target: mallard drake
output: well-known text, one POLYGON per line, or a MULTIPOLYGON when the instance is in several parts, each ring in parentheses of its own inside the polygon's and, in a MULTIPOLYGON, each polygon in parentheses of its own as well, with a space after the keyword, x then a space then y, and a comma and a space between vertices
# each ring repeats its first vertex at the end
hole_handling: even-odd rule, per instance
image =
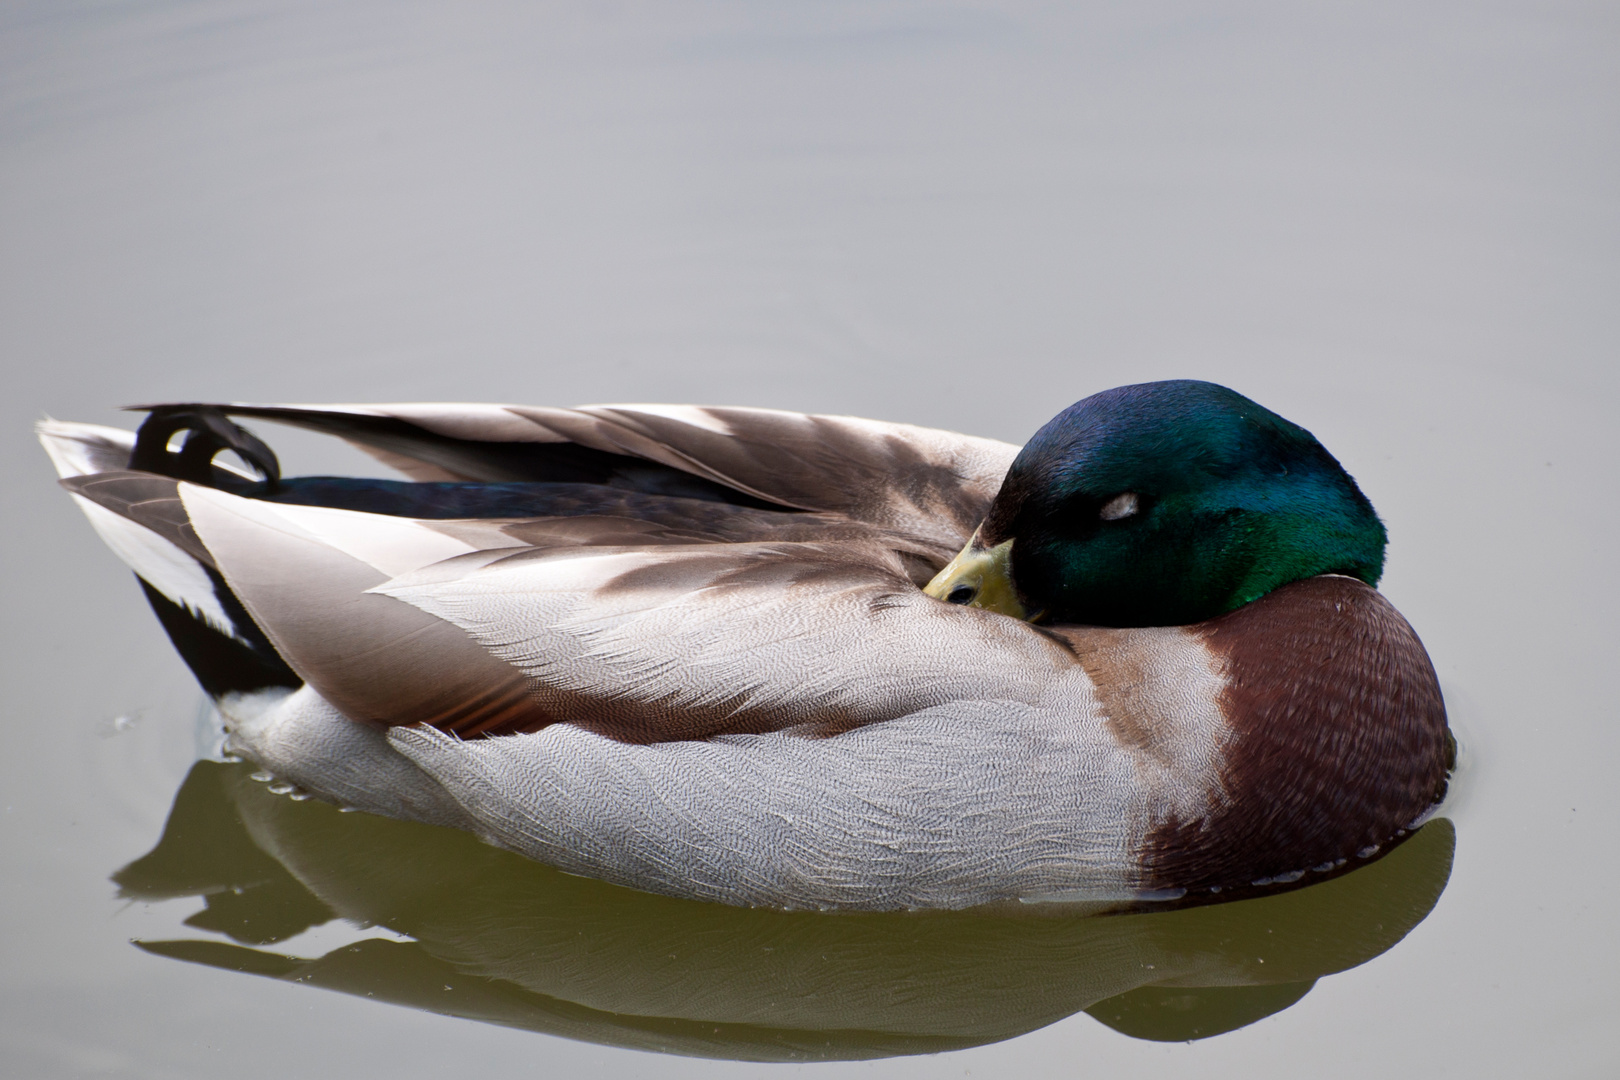
POLYGON ((573 872, 655 892, 742 905, 867 909, 948 908, 1016 901, 1113 903, 1227 895, 1334 872, 1396 841, 1444 795, 1452 749, 1434 670, 1413 630, 1377 591, 1386 532, 1354 481, 1311 434, 1233 391, 1207 382, 1175 381, 1117 388, 1077 402, 1023 447, 906 425, 766 410, 675 406, 152 406, 138 434, 47 420, 39 432, 66 485, 111 547, 135 570, 156 613, 224 718, 230 748, 287 783, 348 807, 471 830, 492 843, 573 872), (338 435, 404 472, 409 481, 280 476, 274 453, 230 417, 276 421, 338 435))

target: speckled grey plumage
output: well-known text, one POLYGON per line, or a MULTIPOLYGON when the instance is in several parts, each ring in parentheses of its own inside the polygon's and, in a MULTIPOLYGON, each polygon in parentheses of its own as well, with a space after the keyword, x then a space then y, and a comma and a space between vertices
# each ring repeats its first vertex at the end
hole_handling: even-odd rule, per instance
MULTIPOLYGON (((1121 639, 1135 677, 1128 687, 1098 688, 1070 646, 1024 623, 923 597, 914 561, 942 563, 972 529, 1015 448, 927 429, 754 410, 552 410, 436 406, 281 410, 280 418, 340 430, 350 415, 408 419, 446 437, 579 442, 670 464, 812 513, 749 536, 744 515, 728 515, 726 538, 636 537, 643 526, 608 517, 522 521, 426 521, 263 502, 184 482, 176 488, 187 522, 241 602, 307 686, 220 701, 234 750, 326 799, 377 813, 468 828, 497 844, 570 870, 653 891, 742 904, 879 909, 964 906, 1015 899, 1118 900, 1138 895, 1141 838, 1169 817, 1192 821, 1226 798, 1219 780, 1226 725, 1216 706, 1222 673, 1196 635, 1177 629, 1143 630, 1121 639), (439 729, 527 709, 545 718, 543 730, 464 741, 439 729), (1153 710, 1151 738, 1121 727, 1125 705, 1153 710)), ((116 437, 67 424, 41 432, 65 476, 92 474, 117 461, 116 437)), ((133 520, 86 501, 130 562, 185 553, 133 520)), ((432 443, 420 477, 466 476, 482 459, 432 443)), ((200 611, 196 582, 175 577, 172 600, 200 611)), ((399 460, 413 449, 394 432, 378 452, 399 460)))

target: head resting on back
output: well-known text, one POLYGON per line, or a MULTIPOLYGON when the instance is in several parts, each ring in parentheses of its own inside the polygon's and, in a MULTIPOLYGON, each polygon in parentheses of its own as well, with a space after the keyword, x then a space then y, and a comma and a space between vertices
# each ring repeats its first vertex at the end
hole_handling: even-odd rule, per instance
POLYGON ((1386 533, 1371 505, 1342 467, 1309 432, 1225 387, 1204 381, 1176 380, 1117 387, 1077 402, 1042 427, 1018 454, 977 533, 963 551, 926 589, 932 596, 1044 621, 1122 626, 1167 625, 1196 622, 1233 610, 1286 583, 1325 573, 1341 573, 1375 585, 1382 571, 1386 533))

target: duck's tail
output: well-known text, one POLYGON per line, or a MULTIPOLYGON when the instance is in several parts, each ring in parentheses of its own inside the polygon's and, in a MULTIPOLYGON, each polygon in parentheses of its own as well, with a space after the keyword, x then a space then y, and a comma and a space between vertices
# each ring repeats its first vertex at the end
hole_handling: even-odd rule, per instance
POLYGON ((279 654, 227 584, 195 532, 179 496, 176 476, 217 486, 254 482, 252 477, 213 463, 213 455, 228 448, 273 479, 274 455, 219 413, 216 420, 230 426, 214 431, 216 417, 189 418, 178 424, 154 414, 138 436, 115 428, 46 419, 35 428, 62 481, 105 542, 134 571, 149 602, 181 656, 205 690, 215 699, 279 688, 296 689, 303 681, 279 654), (191 433, 173 452, 168 448, 175 433, 183 428, 191 433))

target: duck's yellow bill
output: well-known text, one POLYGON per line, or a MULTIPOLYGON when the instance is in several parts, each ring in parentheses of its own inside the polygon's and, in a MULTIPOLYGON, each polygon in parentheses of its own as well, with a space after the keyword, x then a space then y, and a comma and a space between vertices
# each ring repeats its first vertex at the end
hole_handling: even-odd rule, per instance
POLYGON ((923 590, 927 595, 950 603, 976 607, 1023 620, 1031 618, 1019 600, 1011 579, 1010 568, 1010 554, 1013 541, 1008 540, 991 548, 978 547, 976 534, 974 539, 933 578, 923 590))

